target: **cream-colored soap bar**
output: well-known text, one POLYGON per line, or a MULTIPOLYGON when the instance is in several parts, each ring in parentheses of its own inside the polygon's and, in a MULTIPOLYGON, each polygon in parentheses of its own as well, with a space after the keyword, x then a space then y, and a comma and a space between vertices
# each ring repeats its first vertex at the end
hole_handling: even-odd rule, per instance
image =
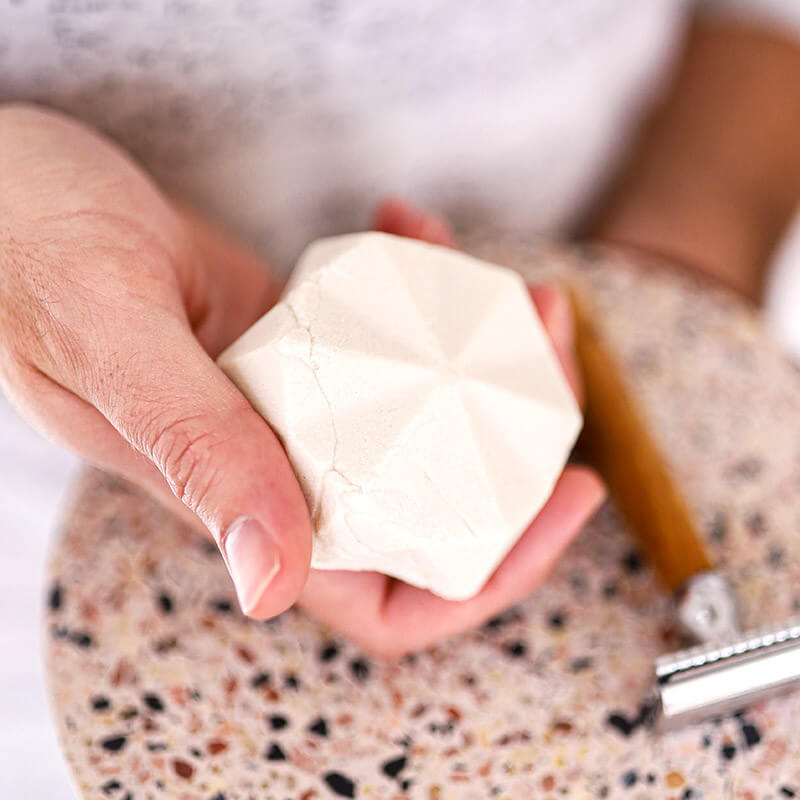
POLYGON ((316 569, 377 570, 455 600, 476 594, 550 495, 580 428, 581 416, 521 278, 514 272, 441 247, 383 234, 365 233, 316 241, 303 254, 283 299, 219 357, 220 365, 280 436, 309 503, 314 527, 313 564, 316 569))

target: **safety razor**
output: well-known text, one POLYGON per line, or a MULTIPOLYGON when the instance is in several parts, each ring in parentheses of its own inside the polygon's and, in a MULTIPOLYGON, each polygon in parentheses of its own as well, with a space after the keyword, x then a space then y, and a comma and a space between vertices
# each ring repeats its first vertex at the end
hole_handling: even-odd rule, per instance
POLYGON ((655 442, 602 333, 586 290, 574 285, 570 287, 576 330, 576 350, 584 384, 585 418, 581 441, 582 451, 604 479, 615 502, 666 587, 675 594, 677 625, 691 647, 656 659, 649 721, 663 730, 741 710, 754 702, 800 687, 800 617, 779 626, 744 632, 739 630, 737 601, 726 576, 714 569, 695 522, 662 453, 655 442))

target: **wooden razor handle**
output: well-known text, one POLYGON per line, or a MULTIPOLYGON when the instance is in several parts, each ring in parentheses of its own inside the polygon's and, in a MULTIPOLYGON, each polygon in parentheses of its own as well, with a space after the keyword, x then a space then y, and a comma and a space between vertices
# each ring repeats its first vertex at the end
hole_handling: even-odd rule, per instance
POLYGON ((675 590, 696 573, 711 569, 711 564, 694 521, 669 469, 649 431, 614 358, 597 327, 591 303, 583 289, 572 286, 570 292, 575 320, 577 356, 583 379, 585 396, 585 418, 581 441, 588 459, 605 481, 617 505, 626 518, 644 551, 669 589, 675 590))

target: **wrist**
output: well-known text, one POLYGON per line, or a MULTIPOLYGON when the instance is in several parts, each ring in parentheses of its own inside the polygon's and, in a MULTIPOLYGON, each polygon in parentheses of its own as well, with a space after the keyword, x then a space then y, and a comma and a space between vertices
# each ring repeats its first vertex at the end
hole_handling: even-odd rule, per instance
POLYGON ((632 187, 612 202, 603 217, 590 230, 591 237, 628 250, 657 257, 661 260, 685 267, 716 283, 721 284, 754 301, 758 301, 762 294, 765 269, 783 223, 775 223, 745 202, 738 202, 734 193, 710 193, 686 191, 691 197, 682 197, 655 187, 632 187))

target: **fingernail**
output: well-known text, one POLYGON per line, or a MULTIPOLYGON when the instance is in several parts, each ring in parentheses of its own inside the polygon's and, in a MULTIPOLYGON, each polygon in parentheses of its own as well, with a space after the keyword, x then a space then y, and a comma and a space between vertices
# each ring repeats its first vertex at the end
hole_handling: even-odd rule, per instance
POLYGON ((242 611, 249 615, 258 604, 265 591, 280 569, 280 558, 271 537, 262 524, 252 517, 241 517, 233 522, 222 541, 223 549, 229 571, 234 584, 242 611))

